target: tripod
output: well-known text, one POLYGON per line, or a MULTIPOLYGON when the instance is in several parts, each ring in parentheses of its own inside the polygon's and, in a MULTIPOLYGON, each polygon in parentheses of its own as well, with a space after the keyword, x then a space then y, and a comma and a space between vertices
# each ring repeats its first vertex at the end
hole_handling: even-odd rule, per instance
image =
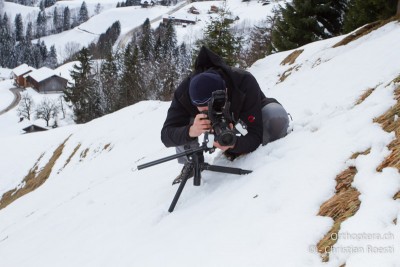
POLYGON ((214 165, 211 165, 207 163, 199 163, 199 156, 201 156, 203 152, 213 153, 215 149, 213 146, 213 138, 208 138, 214 136, 205 133, 203 142, 201 146, 197 148, 190 149, 178 154, 167 157, 154 161, 137 166, 138 170, 153 166, 164 162, 184 156, 187 156, 189 166, 186 171, 172 202, 168 210, 171 213, 174 209, 184 188, 187 181, 193 169, 194 174, 194 178, 193 182, 194 186, 200 186, 201 182, 201 169, 206 170, 217 172, 240 175, 247 174, 251 173, 251 170, 245 170, 238 168, 227 167, 214 165))

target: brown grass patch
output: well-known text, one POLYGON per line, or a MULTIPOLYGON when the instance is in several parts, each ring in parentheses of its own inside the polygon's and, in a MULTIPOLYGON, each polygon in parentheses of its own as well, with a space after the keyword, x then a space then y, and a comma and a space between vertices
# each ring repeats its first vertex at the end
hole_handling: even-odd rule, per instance
POLYGON ((377 88, 370 88, 366 90, 360 97, 356 102, 355 105, 358 105, 362 103, 366 98, 372 94, 372 92, 377 88))
POLYGON ((296 71, 302 66, 300 65, 296 65, 292 67, 285 71, 280 77, 278 82, 277 83, 277 84, 282 82, 286 80, 286 78, 290 76, 292 73, 292 71, 296 71))
POLYGON ((58 158, 61 156, 63 148, 64 148, 65 144, 69 138, 69 136, 53 153, 52 157, 51 157, 46 165, 38 172, 38 167, 41 157, 42 159, 43 153, 38 160, 31 169, 25 177, 19 186, 3 194, 0 200, 0 210, 3 209, 21 197, 33 191, 39 187, 46 182, 51 173, 53 167, 58 158))
POLYGON ((349 35, 339 42, 332 46, 335 48, 343 45, 347 45, 349 43, 358 39, 387 24, 393 21, 398 20, 399 17, 393 17, 391 18, 386 20, 382 20, 370 23, 361 28, 355 32, 353 34, 349 35))
MULTIPOLYGON (((357 172, 356 167, 350 166, 336 177, 335 195, 321 205, 318 215, 331 217, 334 221, 334 223, 332 227, 324 237, 318 242, 317 247, 323 261, 325 262, 329 261, 329 252, 338 239, 338 235, 342 222, 351 217, 358 211, 361 203, 359 199, 360 192, 351 185, 357 172)), ((354 153, 351 158, 354 159, 361 155, 366 155, 370 152, 370 148, 364 152, 354 153)))
POLYGON ((81 152, 80 157, 81 158, 80 161, 81 161, 85 158, 86 158, 87 155, 89 151, 89 148, 87 148, 81 152))
POLYGON ((353 154, 350 158, 351 159, 355 159, 360 155, 368 155, 370 153, 371 149, 370 148, 365 151, 363 152, 357 152, 353 154))
POLYGON ((400 171, 400 118, 396 118, 400 115, 400 86, 398 86, 394 92, 396 101, 397 100, 396 104, 392 107, 385 113, 374 120, 374 122, 379 123, 385 131, 390 132, 395 132, 395 139, 390 143, 388 147, 391 152, 391 154, 377 167, 377 171, 381 171, 387 167, 392 167, 396 168, 400 171))
POLYGON ((287 56, 280 64, 280 65, 284 65, 288 64, 291 65, 295 63, 295 61, 298 57, 304 50, 302 49, 298 50, 296 50, 287 56))
MULTIPOLYGON (((398 118, 400 114, 400 85, 398 85, 394 92, 395 98, 397 102, 394 106, 390 108, 387 112, 382 115, 373 121, 380 124, 385 131, 390 132, 394 131, 395 135, 395 139, 387 146, 391 152, 389 156, 378 166, 376 170, 380 172, 387 167, 395 167, 399 172, 400 168, 400 118, 398 118)), ((400 75, 392 81, 395 85, 400 83, 400 75)), ((400 199, 400 191, 393 196, 394 200, 400 199)), ((397 224, 397 217, 393 221, 394 224, 397 224)))
MULTIPOLYGON (((109 143, 105 145, 103 149, 104 150, 106 150, 110 147, 111 143, 109 143)), ((110 149, 111 151, 111 148, 110 149)))
POLYGON ((76 153, 80 147, 81 145, 82 144, 78 144, 73 151, 66 161, 64 165, 58 172, 59 173, 67 166, 72 158, 76 153))

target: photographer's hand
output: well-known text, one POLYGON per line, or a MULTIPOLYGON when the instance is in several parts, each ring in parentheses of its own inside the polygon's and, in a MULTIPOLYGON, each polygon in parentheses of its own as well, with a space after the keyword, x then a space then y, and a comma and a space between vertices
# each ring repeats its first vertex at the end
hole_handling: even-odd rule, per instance
POLYGON ((197 115, 196 116, 193 123, 193 124, 189 129, 189 136, 193 138, 199 136, 205 132, 211 130, 211 121, 207 119, 207 115, 201 113, 197 115))
POLYGON ((230 146, 222 146, 217 142, 215 141, 213 144, 213 146, 222 150, 223 151, 225 151, 229 149, 234 148, 234 145, 230 146))

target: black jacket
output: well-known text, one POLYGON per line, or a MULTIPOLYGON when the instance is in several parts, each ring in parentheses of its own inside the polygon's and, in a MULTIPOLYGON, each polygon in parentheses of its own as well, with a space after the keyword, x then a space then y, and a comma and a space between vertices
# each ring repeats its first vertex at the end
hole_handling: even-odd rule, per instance
POLYGON ((252 152, 262 143, 263 129, 261 112, 261 108, 265 105, 273 102, 278 103, 274 98, 266 98, 262 92, 255 78, 249 72, 236 68, 231 67, 225 64, 222 58, 206 48, 202 47, 195 62, 195 69, 192 76, 187 78, 180 84, 176 90, 164 124, 161 133, 161 139, 165 146, 170 147, 182 145, 196 139, 189 136, 189 130, 191 121, 199 112, 195 106, 191 103, 188 91, 191 77, 211 68, 218 70, 225 81, 228 89, 228 99, 231 103, 230 111, 234 120, 240 119, 247 124, 248 135, 238 137, 234 148, 228 151, 235 154, 240 154, 252 152))

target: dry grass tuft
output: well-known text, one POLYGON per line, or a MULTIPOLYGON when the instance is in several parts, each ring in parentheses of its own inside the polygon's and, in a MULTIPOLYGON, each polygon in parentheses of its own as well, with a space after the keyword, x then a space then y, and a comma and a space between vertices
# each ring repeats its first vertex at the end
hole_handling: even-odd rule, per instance
MULTIPOLYGON (((399 118, 400 112, 400 85, 398 85, 394 92, 395 98, 397 102, 394 106, 390 108, 387 112, 382 115, 373 121, 380 124, 385 131, 390 132, 394 131, 395 135, 395 139, 387 146, 391 152, 389 156, 378 166, 376 170, 380 172, 387 167, 395 167, 399 172, 400 168, 400 122, 399 118)), ((395 85, 400 83, 400 75, 392 81, 395 85)), ((393 196, 394 200, 400 199, 400 191, 393 196)), ((393 219, 394 224, 397 224, 397 219, 393 219)))
POLYGON ((21 197, 33 191, 42 185, 47 180, 51 173, 53 167, 58 158, 61 156, 63 148, 64 148, 65 144, 69 138, 69 136, 53 153, 52 157, 50 158, 48 163, 38 172, 38 167, 40 160, 44 154, 41 155, 38 160, 25 177, 20 185, 13 189, 3 194, 0 200, 0 210, 6 207, 21 197))
POLYGON ((355 159, 360 155, 368 155, 370 153, 371 149, 370 148, 365 151, 363 152, 357 152, 353 154, 350 158, 351 159, 355 159))
POLYGON ((392 17, 392 18, 385 20, 378 21, 368 24, 361 28, 357 31, 350 35, 349 35, 339 42, 334 45, 333 44, 333 48, 340 47, 338 46, 346 45, 349 43, 358 39, 387 24, 393 21, 398 20, 398 17, 392 17))
POLYGON ((87 148, 81 152, 80 157, 80 161, 81 161, 85 158, 86 158, 87 155, 89 151, 89 148, 87 148))
POLYGON ((109 146, 111 146, 111 143, 109 143, 105 145, 103 149, 104 150, 106 150, 110 147, 109 151, 113 148, 109 146))
POLYGON ((292 67, 285 71, 280 77, 278 82, 277 83, 277 84, 282 82, 286 80, 286 78, 290 76, 292 73, 292 71, 296 71, 302 66, 300 65, 296 65, 292 67))
POLYGON ((396 168, 400 171, 400 121, 398 118, 400 114, 400 87, 399 85, 395 92, 395 97, 397 101, 395 105, 389 109, 386 113, 375 119, 374 118, 374 122, 379 123, 385 131, 390 132, 395 132, 395 139, 390 143, 388 147, 391 152, 391 154, 377 167, 377 171, 381 171, 387 167, 392 167, 396 168))
MULTIPOLYGON (((361 203, 358 197, 361 194, 353 187, 351 185, 357 172, 355 167, 351 166, 345 170, 336 177, 336 182, 337 182, 335 195, 331 198, 321 205, 318 215, 331 217, 334 221, 334 223, 332 227, 324 237, 318 242, 317 247, 323 261, 325 262, 329 261, 329 252, 336 242, 339 230, 342 222, 351 217, 358 211, 361 203)), ((362 153, 358 153, 358 155, 365 153, 365 152, 362 153)))
POLYGON ((336 194, 347 190, 350 188, 353 181, 355 174, 356 176, 357 171, 356 167, 352 166, 349 167, 349 168, 344 171, 336 177, 336 181, 337 183, 335 188, 336 190, 336 194))
POLYGON ((372 94, 372 92, 377 88, 370 88, 366 90, 360 97, 356 102, 355 105, 358 105, 362 103, 366 98, 372 94))
POLYGON ((82 144, 78 144, 73 151, 66 161, 64 165, 58 172, 59 173, 67 166, 72 158, 76 153, 80 147, 81 145, 82 144))
POLYGON ((280 65, 284 65, 288 64, 291 65, 295 63, 295 61, 298 57, 304 50, 302 49, 298 50, 296 50, 290 54, 282 61, 280 65))

